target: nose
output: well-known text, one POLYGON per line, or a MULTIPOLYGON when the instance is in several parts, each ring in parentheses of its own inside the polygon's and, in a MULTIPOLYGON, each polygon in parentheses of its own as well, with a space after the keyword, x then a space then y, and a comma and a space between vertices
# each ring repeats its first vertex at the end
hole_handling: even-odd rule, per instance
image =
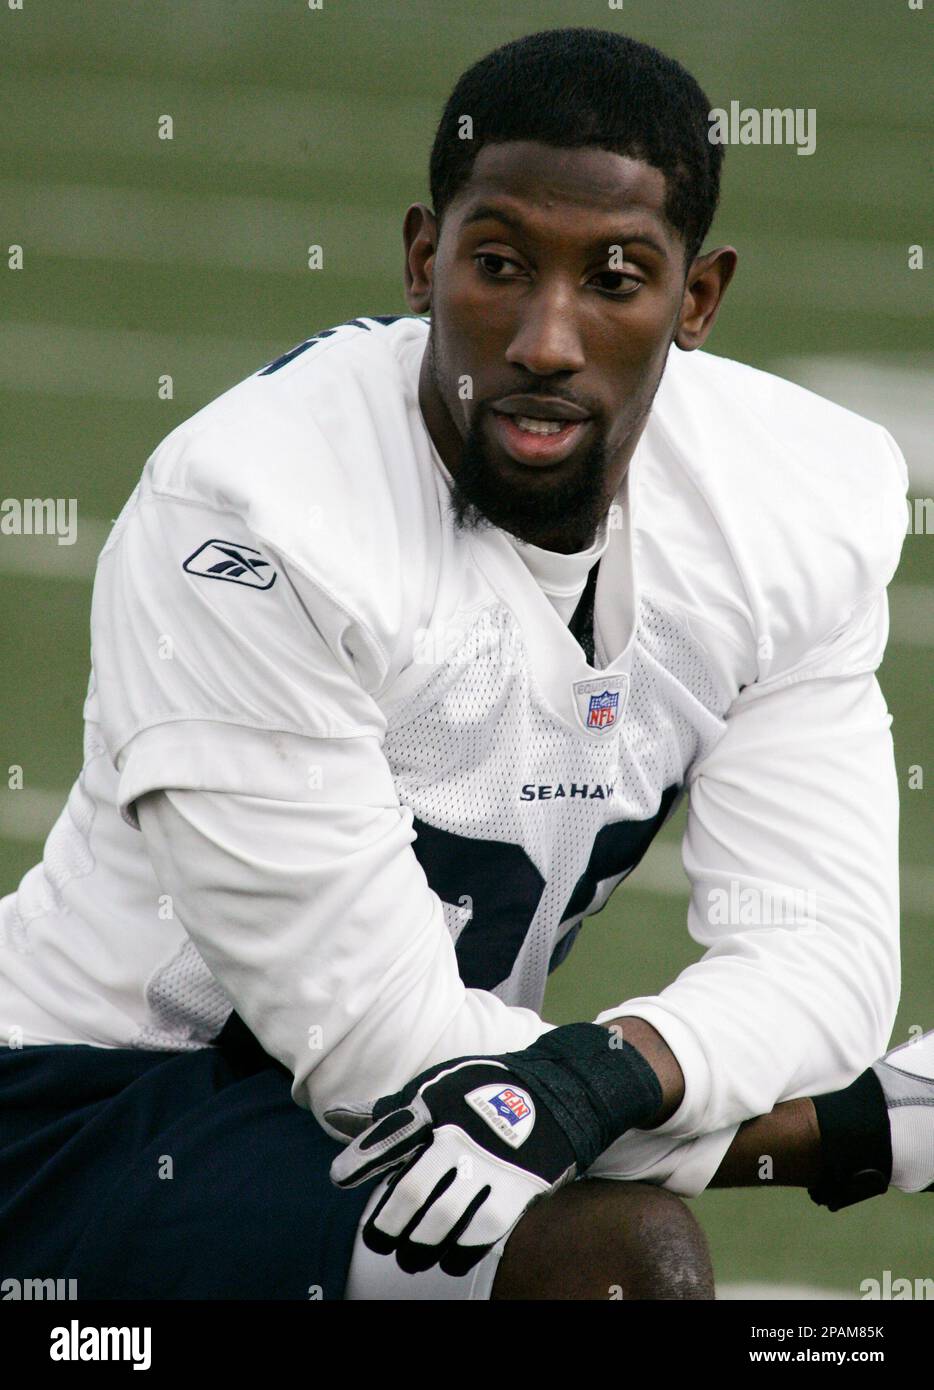
POLYGON ((523 368, 532 375, 546 377, 561 373, 580 372, 585 367, 585 358, 576 316, 572 290, 561 286, 547 287, 540 285, 522 301, 519 321, 506 355, 509 363, 523 368))

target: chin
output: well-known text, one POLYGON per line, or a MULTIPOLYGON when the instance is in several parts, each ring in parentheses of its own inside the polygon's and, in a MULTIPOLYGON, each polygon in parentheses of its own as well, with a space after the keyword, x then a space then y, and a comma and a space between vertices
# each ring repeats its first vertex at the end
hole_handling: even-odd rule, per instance
POLYGON ((452 495, 455 524, 462 529, 475 531, 492 525, 528 542, 548 548, 543 538, 559 540, 584 536, 590 537, 574 548, 584 548, 591 543, 608 508, 605 485, 606 455, 603 438, 594 442, 580 459, 570 460, 547 468, 533 469, 504 456, 502 461, 491 456, 479 427, 475 424, 468 432, 452 495))

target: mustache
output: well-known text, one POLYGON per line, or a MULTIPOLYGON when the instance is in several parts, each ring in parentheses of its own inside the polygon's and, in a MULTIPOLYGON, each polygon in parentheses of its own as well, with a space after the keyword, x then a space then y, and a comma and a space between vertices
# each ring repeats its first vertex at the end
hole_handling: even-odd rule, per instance
POLYGON ((476 402, 477 408, 488 411, 492 409, 494 402, 514 396, 540 397, 544 399, 559 400, 576 407, 594 417, 601 417, 603 412, 601 406, 587 398, 574 393, 545 385, 538 381, 527 383, 517 382, 491 393, 476 402))

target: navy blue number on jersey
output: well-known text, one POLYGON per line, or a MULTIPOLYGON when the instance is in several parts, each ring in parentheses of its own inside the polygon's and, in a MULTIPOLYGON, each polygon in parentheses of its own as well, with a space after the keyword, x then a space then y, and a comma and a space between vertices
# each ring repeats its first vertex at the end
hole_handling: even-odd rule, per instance
MULTIPOLYGON (((460 905, 465 897, 470 899, 471 915, 455 946, 461 977, 467 987, 491 990, 509 977, 545 890, 545 879, 521 846, 506 842, 477 840, 431 826, 415 818, 413 825, 417 835, 413 848, 431 887, 445 903, 460 905)), ((680 789, 673 785, 664 791, 657 814, 645 821, 622 821, 604 826, 597 834, 586 869, 575 887, 561 917, 561 924, 582 913, 593 899, 600 881, 624 874, 636 866, 669 815, 680 789)), ((552 969, 565 958, 580 928, 577 922, 558 943, 548 968, 552 969)))
MULTIPOLYGON (((334 335, 342 327, 352 327, 371 332, 370 324, 362 319, 357 318, 340 325, 320 330, 314 335, 273 360, 255 375, 268 376, 278 371, 317 343, 334 335)), ((403 315, 386 315, 384 316, 368 316, 371 322, 388 325, 403 317, 415 317, 403 315)))

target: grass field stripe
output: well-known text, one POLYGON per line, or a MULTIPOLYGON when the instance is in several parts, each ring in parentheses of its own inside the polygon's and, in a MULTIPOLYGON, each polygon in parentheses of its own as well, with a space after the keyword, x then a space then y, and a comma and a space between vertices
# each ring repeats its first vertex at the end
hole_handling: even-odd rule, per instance
POLYGON ((172 375, 175 401, 190 402, 193 407, 204 403, 206 363, 213 381, 232 386, 292 345, 270 340, 191 334, 166 334, 134 330, 91 328, 49 324, 0 321, 0 389, 71 398, 158 402, 159 378, 166 374, 172 375))
POLYGON ((848 313, 872 316, 888 314, 905 320, 926 319, 931 315, 927 296, 919 292, 918 281, 905 271, 902 247, 894 250, 891 240, 819 238, 790 234, 776 237, 752 233, 736 237, 743 267, 730 291, 730 308, 760 315, 774 311, 810 313, 819 308, 834 313, 848 313), (864 295, 858 277, 860 264, 872 267, 873 282, 864 295), (794 263, 796 273, 776 275, 775 266, 794 263))
POLYGON ((934 585, 908 584, 895 583, 889 590, 890 626, 889 645, 929 649, 934 647, 934 585))
POLYGON ((255 195, 204 194, 149 188, 57 182, 8 180, 0 182, 0 202, 16 229, 16 242, 29 248, 34 266, 41 256, 131 264, 247 269, 254 275, 292 271, 307 275, 310 296, 313 278, 307 269, 307 247, 313 243, 323 246, 327 273, 358 274, 363 268, 370 279, 383 275, 392 283, 399 277, 400 209, 335 201, 332 192, 289 199, 255 195))
MULTIPOLYGON (((177 146, 171 152, 175 162, 257 166, 297 170, 341 180, 347 173, 342 149, 371 149, 376 131, 379 135, 379 171, 415 181, 418 172, 411 152, 428 145, 437 113, 437 100, 413 98, 405 84, 394 95, 343 89, 323 94, 316 83, 315 90, 276 85, 271 81, 247 86, 171 80, 171 97, 180 116, 177 146)), ((29 121, 9 123, 4 145, 7 158, 13 150, 38 157, 51 149, 132 160, 142 173, 165 162, 165 142, 156 140, 153 114, 165 110, 166 84, 131 78, 64 73, 54 74, 4 73, 4 88, 9 110, 29 111, 29 121)))
MULTIPOLYGON (((68 791, 55 791, 25 786, 16 792, 4 788, 0 793, 0 839, 15 843, 30 844, 41 844, 63 809, 68 795, 68 791)), ((13 884, 4 885, 4 892, 12 890, 13 884)))
POLYGON ((0 536, 0 574, 8 578, 36 578, 78 582, 88 585, 93 579, 98 556, 110 533, 112 523, 83 517, 79 505, 75 544, 71 545, 59 545, 55 536, 0 536))
POLYGON ((745 1282, 735 1283, 716 1284, 716 1300, 721 1301, 856 1301, 860 1297, 851 1290, 846 1290, 799 1284, 745 1282))

